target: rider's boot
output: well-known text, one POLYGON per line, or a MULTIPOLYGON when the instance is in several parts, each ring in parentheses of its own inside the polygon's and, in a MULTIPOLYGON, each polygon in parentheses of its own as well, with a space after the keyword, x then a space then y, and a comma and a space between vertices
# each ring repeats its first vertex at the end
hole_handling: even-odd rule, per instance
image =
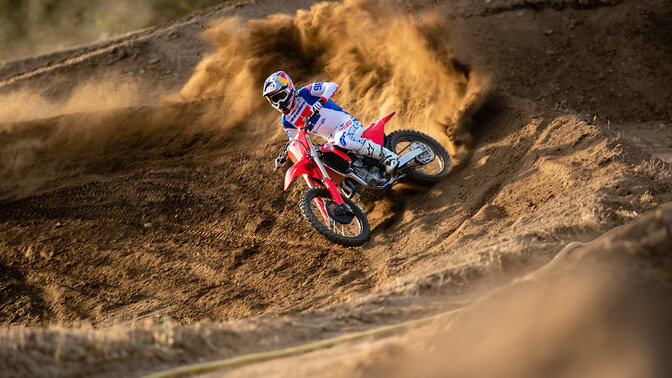
POLYGON ((365 140, 362 148, 357 152, 360 154, 377 160, 384 165, 387 173, 391 175, 398 165, 399 161, 398 155, 388 149, 369 140, 365 140))

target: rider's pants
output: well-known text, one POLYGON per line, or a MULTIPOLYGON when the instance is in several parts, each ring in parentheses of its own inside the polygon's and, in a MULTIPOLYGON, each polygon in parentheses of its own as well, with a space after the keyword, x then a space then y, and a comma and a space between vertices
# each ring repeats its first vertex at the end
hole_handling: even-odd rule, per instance
POLYGON ((361 136, 364 130, 363 125, 358 120, 351 116, 350 120, 346 121, 343 125, 339 126, 332 136, 331 141, 340 147, 348 150, 352 150, 356 151, 361 149, 365 140, 361 136))

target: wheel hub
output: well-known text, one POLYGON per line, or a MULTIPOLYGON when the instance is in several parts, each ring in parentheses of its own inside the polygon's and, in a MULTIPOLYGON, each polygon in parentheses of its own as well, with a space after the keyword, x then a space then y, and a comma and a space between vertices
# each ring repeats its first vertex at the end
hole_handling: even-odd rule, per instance
POLYGON ((326 201, 325 205, 328 215, 337 222, 343 224, 349 224, 353 220, 355 213, 345 204, 337 204, 332 201, 326 201))
POLYGON ((410 144, 410 150, 417 150, 419 149, 423 151, 421 154, 416 157, 417 161, 421 164, 427 164, 434 160, 435 156, 433 150, 423 143, 415 141, 410 144))

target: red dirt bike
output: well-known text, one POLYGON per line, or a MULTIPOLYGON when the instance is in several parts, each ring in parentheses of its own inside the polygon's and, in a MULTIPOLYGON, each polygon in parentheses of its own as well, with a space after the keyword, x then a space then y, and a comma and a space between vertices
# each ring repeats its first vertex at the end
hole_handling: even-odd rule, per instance
POLYGON ((370 236, 370 228, 366 215, 351 199, 357 196, 365 201, 375 201, 394 185, 401 181, 407 181, 426 186, 436 183, 447 175, 450 162, 448 153, 436 140, 422 133, 411 130, 398 130, 386 136, 384 132, 384 126, 394 114, 394 112, 367 126, 362 136, 399 154, 399 165, 390 177, 385 169, 377 160, 362 156, 353 151, 342 149, 330 143, 314 146, 306 132, 316 114, 304 118, 304 126, 299 128, 297 136, 290 141, 281 155, 286 154, 294 164, 286 171, 284 188, 285 192, 296 177, 302 176, 309 188, 300 198, 300 207, 302 215, 314 229, 330 241, 346 246, 359 246, 366 243, 370 236))

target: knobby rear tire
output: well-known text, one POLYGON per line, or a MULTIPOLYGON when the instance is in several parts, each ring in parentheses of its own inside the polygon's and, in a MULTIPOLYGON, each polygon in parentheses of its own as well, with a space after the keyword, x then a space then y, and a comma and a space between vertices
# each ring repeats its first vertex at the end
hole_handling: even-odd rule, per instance
POLYGON ((425 165, 411 168, 406 171, 406 178, 410 181, 425 186, 430 186, 440 181, 448 175, 449 169, 451 163, 449 155, 443 146, 431 137, 423 133, 413 130, 399 130, 388 135, 387 144, 387 148, 403 157, 403 153, 410 151, 401 144, 408 142, 409 144, 415 142, 421 143, 428 147, 433 151, 435 158, 426 166, 437 165, 438 172, 429 173, 423 172, 425 165))
MULTIPOLYGON (((314 199, 319 198, 326 200, 333 200, 327 189, 318 187, 310 189, 304 192, 300 200, 300 207, 302 215, 311 226, 319 233, 330 241, 341 245, 353 247, 364 245, 370 239, 370 227, 367 219, 363 212, 350 199, 344 198, 345 203, 354 211, 354 218, 349 225, 359 226, 359 232, 353 236, 345 236, 333 231, 328 226, 320 213, 316 214, 313 210, 312 204, 314 199)), ((338 227, 345 229, 348 227, 337 223, 332 223, 333 228, 338 229, 338 227)), ((330 222, 335 222, 331 217, 330 222)))

